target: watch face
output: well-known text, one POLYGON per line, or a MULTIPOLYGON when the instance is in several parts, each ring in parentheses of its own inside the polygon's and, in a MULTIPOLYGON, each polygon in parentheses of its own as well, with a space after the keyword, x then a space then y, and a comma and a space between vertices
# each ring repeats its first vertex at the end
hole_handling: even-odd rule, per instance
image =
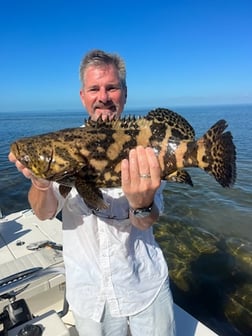
POLYGON ((151 209, 150 211, 148 210, 138 211, 136 209, 134 213, 133 211, 134 216, 138 218, 144 218, 150 215, 151 209))
POLYGON ((131 213, 136 217, 139 218, 143 218, 149 216, 152 210, 152 204, 150 207, 144 208, 134 209, 130 209, 131 213))
POLYGON ((152 210, 153 205, 153 201, 149 207, 135 209, 131 208, 129 210, 135 217, 139 218, 143 218, 149 216, 152 210))

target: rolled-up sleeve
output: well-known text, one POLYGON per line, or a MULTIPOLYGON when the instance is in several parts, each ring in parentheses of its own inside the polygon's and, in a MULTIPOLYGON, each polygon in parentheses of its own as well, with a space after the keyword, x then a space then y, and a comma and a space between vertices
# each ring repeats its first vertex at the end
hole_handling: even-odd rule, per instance
POLYGON ((165 187, 166 183, 165 181, 161 181, 161 184, 155 195, 154 200, 155 203, 159 210, 159 213, 160 215, 163 214, 164 210, 163 192, 163 191, 165 187))

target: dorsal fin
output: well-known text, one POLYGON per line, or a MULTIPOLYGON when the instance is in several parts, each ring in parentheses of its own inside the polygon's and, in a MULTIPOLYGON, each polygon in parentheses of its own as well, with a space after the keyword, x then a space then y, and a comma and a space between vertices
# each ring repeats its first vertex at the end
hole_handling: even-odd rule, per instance
POLYGON ((155 109, 150 111, 145 118, 150 121, 152 121, 156 123, 166 124, 173 129, 174 137, 177 131, 178 134, 177 137, 180 139, 188 139, 193 140, 195 137, 195 132, 193 128, 188 122, 187 120, 177 113, 171 110, 164 108, 157 108, 155 109))
POLYGON ((133 115, 134 116, 127 116, 119 119, 115 118, 111 120, 107 119, 103 121, 101 116, 95 121, 90 118, 84 123, 85 127, 111 129, 109 128, 118 129, 137 128, 142 127, 146 124, 145 123, 149 124, 149 121, 144 117, 137 117, 133 115))

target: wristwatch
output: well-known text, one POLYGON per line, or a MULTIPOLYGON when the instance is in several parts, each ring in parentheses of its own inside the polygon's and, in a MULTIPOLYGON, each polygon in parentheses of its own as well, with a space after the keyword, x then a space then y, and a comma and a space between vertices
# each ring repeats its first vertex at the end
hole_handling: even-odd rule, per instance
POLYGON ((147 207, 134 209, 130 207, 129 209, 130 213, 134 215, 135 217, 140 218, 144 218, 150 215, 150 214, 152 210, 154 201, 150 204, 151 205, 147 207))

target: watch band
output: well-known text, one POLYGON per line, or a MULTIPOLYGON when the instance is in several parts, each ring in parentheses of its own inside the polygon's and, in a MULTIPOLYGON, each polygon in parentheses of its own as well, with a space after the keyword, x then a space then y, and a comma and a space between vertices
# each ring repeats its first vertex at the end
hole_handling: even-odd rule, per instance
POLYGON ((130 207, 129 209, 130 213, 134 215, 135 217, 140 218, 144 218, 150 215, 151 212, 153 207, 154 202, 153 202, 147 207, 134 209, 130 207))

